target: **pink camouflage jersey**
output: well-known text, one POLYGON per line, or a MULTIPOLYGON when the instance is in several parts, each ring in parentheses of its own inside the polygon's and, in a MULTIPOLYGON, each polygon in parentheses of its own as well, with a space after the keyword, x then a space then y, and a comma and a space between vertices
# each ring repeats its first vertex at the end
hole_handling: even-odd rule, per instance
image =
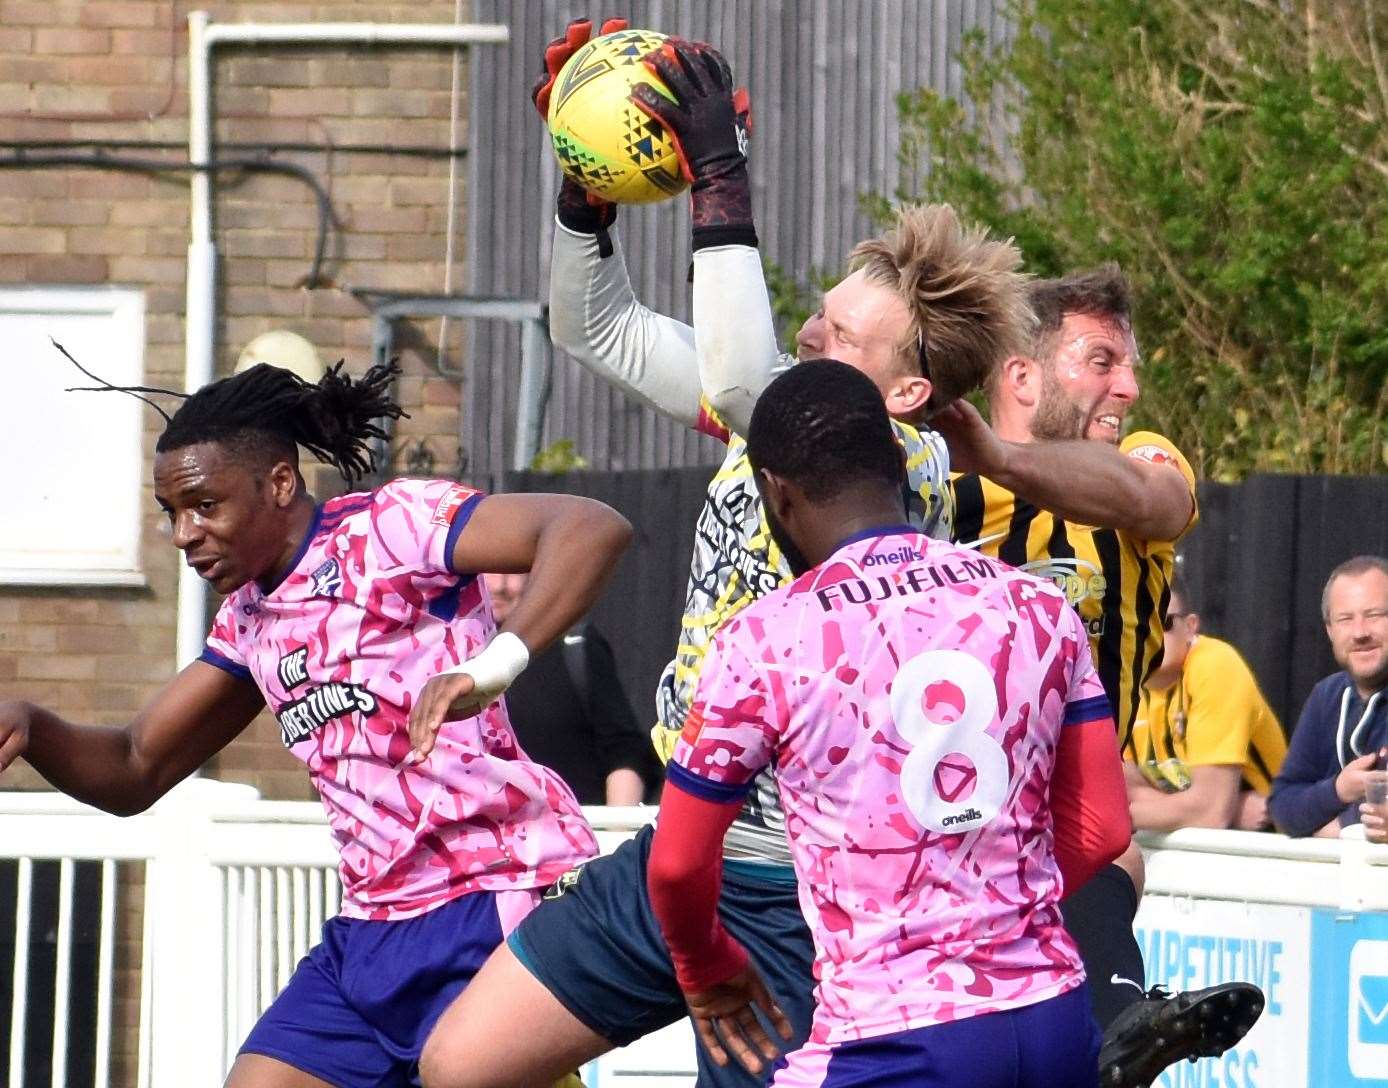
POLYGON ((430 677, 480 652, 497 630, 481 578, 449 569, 453 545, 483 495, 448 480, 397 480, 371 492, 346 495, 323 504, 287 577, 267 594, 252 582, 225 598, 201 659, 256 684, 278 720, 284 745, 305 764, 324 805, 341 858, 342 915, 362 919, 408 919, 472 891, 516 891, 543 887, 596 853, 596 842, 571 791, 555 773, 528 760, 512 732, 503 701, 466 720, 445 723, 428 760, 406 767, 408 711, 430 677))
POLYGON ((804 911, 816 942, 817 1009, 811 1039, 825 1044, 868 1038, 1040 1002, 1080 985, 1084 970, 1058 910, 1061 889, 1048 798, 1061 728, 1110 715, 1080 621, 1060 590, 1001 563, 902 526, 853 537, 821 566, 745 608, 718 633, 699 682, 691 715, 669 769, 670 780, 693 795, 724 804, 736 800, 768 764, 775 770, 804 911))

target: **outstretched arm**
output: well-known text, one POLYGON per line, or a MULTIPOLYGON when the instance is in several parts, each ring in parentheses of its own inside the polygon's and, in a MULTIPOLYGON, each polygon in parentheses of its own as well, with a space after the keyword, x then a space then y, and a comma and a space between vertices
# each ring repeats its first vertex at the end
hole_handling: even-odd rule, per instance
MULTIPOLYGON (((694 426, 700 421, 701 393, 694 359, 693 332, 688 326, 642 307, 633 294, 615 228, 616 206, 588 195, 573 179, 564 176, 557 197, 557 225, 553 242, 550 288, 550 332, 554 343, 576 358, 583 366, 630 396, 687 425, 694 426)), ((541 118, 547 120, 551 97, 562 66, 589 40, 594 26, 589 19, 571 21, 564 34, 547 43, 543 69, 532 88, 532 99, 541 118)), ((600 27, 602 35, 626 29, 626 19, 609 19, 600 27)))
POLYGON ((961 399, 931 417, 931 424, 945 437, 950 449, 952 467, 957 471, 983 475, 1037 506, 1071 522, 1125 531, 1141 540, 1174 541, 1187 529, 1196 510, 1192 486, 1175 463, 1146 460, 1099 441, 1085 440, 1017 443, 1000 440, 973 406, 961 399))
POLYGON ((57 789, 81 801, 121 816, 141 812, 234 739, 253 719, 265 703, 255 685, 199 660, 184 668, 127 726, 92 726, 73 724, 44 708, 22 702, 0 703, 0 773, 21 756, 57 789))
POLYGON ((751 101, 745 89, 735 89, 731 69, 722 55, 705 43, 670 39, 642 60, 671 93, 663 96, 646 83, 634 86, 631 100, 665 127, 676 149, 684 177, 690 182, 694 288, 693 311, 700 380, 704 397, 720 419, 735 433, 746 434, 755 400, 774 375, 780 360, 753 218, 747 155, 751 131, 751 101))
MULTIPOLYGON (((640 305, 632 290, 615 224, 616 207, 590 199, 576 183, 566 177, 560 186, 551 270, 550 319, 552 340, 591 371, 638 400, 687 425, 725 439, 728 429, 745 434, 754 401, 781 363, 753 225, 745 153, 751 113, 745 90, 734 92, 729 68, 715 50, 701 44, 672 40, 644 61, 679 98, 676 103, 639 83, 631 98, 669 130, 679 154, 683 173, 691 183, 695 329, 640 305)), ((571 25, 565 38, 549 43, 545 75, 537 82, 534 98, 541 117, 547 114, 549 95, 558 66, 586 39, 591 25, 584 20, 571 25)))
POLYGON ((692 428, 700 423, 702 395, 694 343, 694 330, 688 325, 649 309, 637 302, 628 276, 619 235, 614 226, 608 236, 612 251, 604 258, 597 235, 566 226, 562 210, 554 233, 549 300, 550 333, 554 344, 578 360, 581 365, 629 396, 692 428))
POLYGON ((759 251, 749 245, 730 245, 697 250, 694 255, 693 321, 700 383, 705 401, 733 433, 746 436, 756 399, 773 378, 794 362, 794 357, 780 353, 776 343, 773 317, 759 251))

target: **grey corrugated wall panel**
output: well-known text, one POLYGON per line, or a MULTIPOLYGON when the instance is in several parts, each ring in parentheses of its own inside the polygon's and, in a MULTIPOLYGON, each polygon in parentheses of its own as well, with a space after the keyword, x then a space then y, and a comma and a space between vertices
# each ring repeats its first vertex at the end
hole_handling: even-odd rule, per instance
MULTIPOLYGON (((764 254, 800 279, 839 269, 853 244, 872 230, 858 205, 863 191, 892 191, 898 182, 896 94, 925 82, 958 94, 961 79, 953 58, 963 33, 976 25, 991 35, 1007 34, 997 0, 634 0, 601 10, 568 0, 473 0, 469 15, 478 22, 505 22, 512 31, 509 45, 472 50, 469 80, 469 154, 465 256, 468 291, 545 299, 557 172, 528 95, 546 43, 576 17, 620 13, 635 25, 710 40, 720 47, 752 94, 754 206, 764 254)), ((545 444, 568 437, 594 469, 664 468, 717 462, 721 447, 627 401, 581 369, 574 361, 556 352, 552 391, 543 432, 545 444)), ((470 321, 462 332, 466 370, 461 441, 472 477, 494 476, 510 466, 521 354, 519 333, 502 325, 470 321)), ((689 320, 687 200, 679 198, 663 206, 621 211, 622 233, 634 286, 647 306, 689 320)))

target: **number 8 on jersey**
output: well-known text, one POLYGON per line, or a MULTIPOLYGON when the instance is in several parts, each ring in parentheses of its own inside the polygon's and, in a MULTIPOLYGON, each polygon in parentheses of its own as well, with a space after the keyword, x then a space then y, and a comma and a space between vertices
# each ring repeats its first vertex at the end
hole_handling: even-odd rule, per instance
POLYGON ((985 730, 997 719, 998 703, 992 676, 975 657, 957 650, 929 650, 907 661, 900 669, 890 692, 890 707, 899 734, 915 746, 903 762, 901 775, 904 801, 923 827, 941 834, 959 834, 979 828, 998 815, 1007 793, 1009 775, 1007 758, 1001 746, 985 730), (951 754, 964 755, 974 767, 974 789, 963 801, 948 800, 940 794, 936 784, 940 764, 951 754))

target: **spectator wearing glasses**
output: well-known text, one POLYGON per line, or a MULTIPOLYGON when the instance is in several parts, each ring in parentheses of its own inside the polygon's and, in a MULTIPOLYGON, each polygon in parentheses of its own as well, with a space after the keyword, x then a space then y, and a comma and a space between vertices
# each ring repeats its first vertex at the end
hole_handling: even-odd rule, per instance
MULTIPOLYGON (((1268 805, 1276 825, 1290 836, 1337 836, 1342 828, 1360 821, 1360 805, 1365 799, 1365 774, 1388 761, 1388 584, 1388 560, 1377 556, 1358 556, 1334 568, 1322 595, 1322 615, 1334 655, 1342 670, 1320 681, 1308 696, 1293 736, 1285 763, 1275 780, 1268 805)), ((1383 818, 1372 815, 1364 825, 1370 838, 1383 839, 1383 818)))
POLYGON ((1259 688, 1251 669, 1231 644, 1200 632, 1200 618, 1179 578, 1172 585, 1164 621, 1164 647, 1161 663, 1147 678, 1127 754, 1129 807, 1136 829, 1171 830, 1183 827, 1208 827, 1259 830, 1267 827, 1267 799, 1272 780, 1282 765, 1288 747, 1282 728, 1259 688))

